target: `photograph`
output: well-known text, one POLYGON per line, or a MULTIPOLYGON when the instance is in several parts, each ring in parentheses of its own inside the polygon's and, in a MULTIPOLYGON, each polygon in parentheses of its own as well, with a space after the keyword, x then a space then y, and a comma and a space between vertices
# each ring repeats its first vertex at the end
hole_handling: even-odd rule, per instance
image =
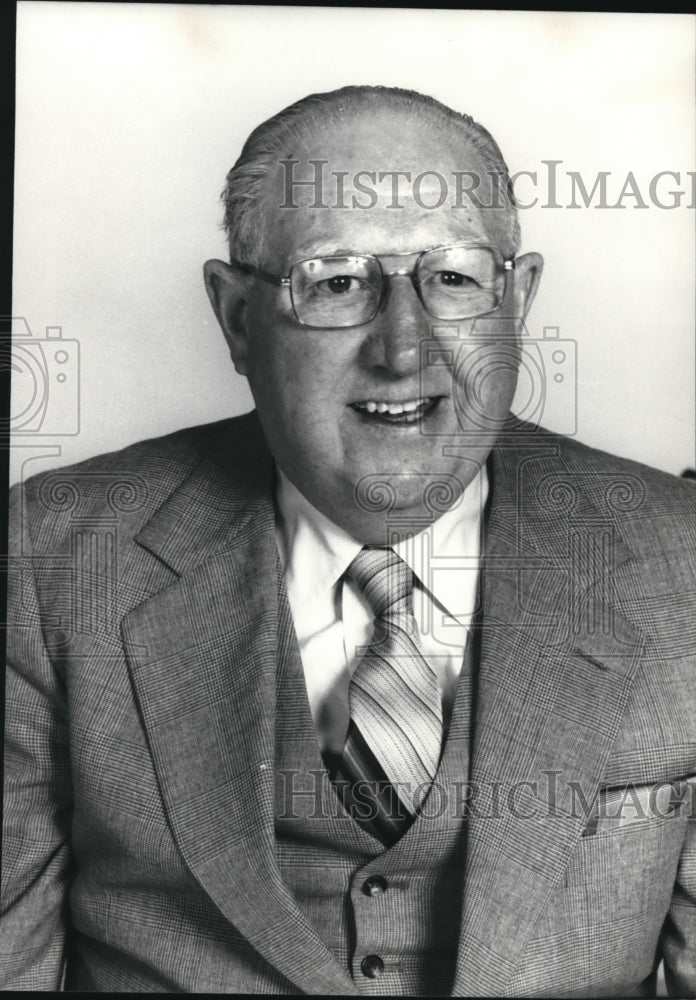
POLYGON ((694 14, 18 1, 12 307, 2 321, 11 372, 8 588, 2 857, 0 861, 0 989, 41 991, 436 996, 696 996, 696 416, 694 14))

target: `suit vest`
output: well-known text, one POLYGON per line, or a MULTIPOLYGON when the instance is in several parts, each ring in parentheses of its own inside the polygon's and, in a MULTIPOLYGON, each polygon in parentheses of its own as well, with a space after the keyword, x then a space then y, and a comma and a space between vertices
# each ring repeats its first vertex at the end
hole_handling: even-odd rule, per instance
POLYGON ((382 995, 448 995, 451 989, 457 950, 462 896, 466 825, 463 819, 469 768, 475 643, 470 632, 446 742, 436 779, 417 819, 400 840, 388 849, 363 829, 344 810, 323 765, 307 696, 301 660, 287 599, 282 594, 276 689, 276 848, 281 875, 327 947, 352 976, 361 992, 382 995))

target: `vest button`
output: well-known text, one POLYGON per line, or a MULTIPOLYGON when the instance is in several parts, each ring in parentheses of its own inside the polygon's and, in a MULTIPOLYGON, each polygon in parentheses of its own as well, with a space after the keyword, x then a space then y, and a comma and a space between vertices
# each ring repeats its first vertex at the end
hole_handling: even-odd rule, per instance
POLYGON ((364 881, 362 888, 363 893, 368 896, 376 896, 385 892, 388 886, 387 880, 380 876, 370 876, 364 881))
POLYGON ((384 961, 377 955, 372 954, 365 957, 361 963, 361 970, 365 976, 371 979, 376 979, 384 972, 384 961))

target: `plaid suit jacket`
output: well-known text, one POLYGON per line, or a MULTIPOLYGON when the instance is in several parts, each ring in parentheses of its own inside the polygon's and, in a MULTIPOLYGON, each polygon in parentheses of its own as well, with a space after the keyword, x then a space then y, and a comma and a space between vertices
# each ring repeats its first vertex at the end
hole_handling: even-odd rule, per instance
MULTIPOLYGON (((279 595, 270 458, 254 414, 182 432, 35 478, 15 492, 8 670, 0 982, 4 988, 204 992, 357 993, 356 985, 323 943, 279 876, 274 849, 274 680, 281 623, 290 619, 279 595)), ((651 991, 656 962, 664 955, 668 983, 678 995, 696 995, 696 830, 687 779, 696 773, 694 494, 693 485, 511 420, 491 458, 492 494, 488 516, 466 864, 461 917, 455 995, 638 995, 651 991), (598 807, 629 790, 633 815, 613 820, 598 807)))

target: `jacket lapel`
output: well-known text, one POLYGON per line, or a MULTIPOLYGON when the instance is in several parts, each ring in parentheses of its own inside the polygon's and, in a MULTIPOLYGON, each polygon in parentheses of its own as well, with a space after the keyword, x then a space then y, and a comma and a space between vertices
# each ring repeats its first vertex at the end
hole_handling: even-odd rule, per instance
POLYGON ((471 780, 471 792, 460 944, 453 995, 503 995, 550 893, 560 884, 567 861, 585 826, 582 802, 592 802, 619 726, 642 651, 643 634, 616 611, 612 599, 613 587, 631 553, 579 488, 581 477, 560 466, 555 447, 536 440, 528 451, 510 439, 493 452, 493 486, 483 578, 483 618, 471 780))
POLYGON ((233 476, 223 453, 209 455, 144 528, 137 540, 177 573, 173 583, 125 616, 122 632, 133 680, 171 828, 186 863, 215 904, 266 960, 302 991, 328 994, 357 992, 349 976, 327 950, 283 883, 274 858, 274 693, 279 614, 271 462, 260 439, 249 441, 247 463, 233 476))

